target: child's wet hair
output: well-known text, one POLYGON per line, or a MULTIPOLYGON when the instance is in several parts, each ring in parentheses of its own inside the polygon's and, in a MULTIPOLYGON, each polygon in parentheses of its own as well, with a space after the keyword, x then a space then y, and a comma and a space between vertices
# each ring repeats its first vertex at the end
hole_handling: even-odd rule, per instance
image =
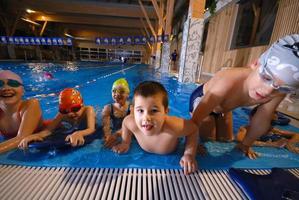
MULTIPOLYGON (((138 96, 147 97, 153 96, 157 94, 162 94, 162 102, 165 109, 169 108, 168 107, 168 94, 166 90, 163 85, 157 82, 153 81, 146 81, 142 82, 135 88, 134 93, 134 97, 140 95, 138 96)), ((133 105, 134 103, 134 98, 133 100, 133 105)))

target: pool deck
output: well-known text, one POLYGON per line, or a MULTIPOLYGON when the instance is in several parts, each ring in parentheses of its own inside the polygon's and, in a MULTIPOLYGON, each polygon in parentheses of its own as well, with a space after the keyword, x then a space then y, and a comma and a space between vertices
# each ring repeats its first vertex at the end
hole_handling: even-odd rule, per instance
MULTIPOLYGON (((15 199, 72 199, 136 199, 140 200, 153 199, 224 199, 248 199, 246 195, 242 191, 228 175, 227 170, 200 170, 186 177, 181 170, 165 169, 167 170, 158 169, 135 169, 130 168, 126 169, 88 168, 45 167, 29 167, 9 165, 0 165, 0 195, 2 200, 15 199)), ((247 170, 256 174, 268 174, 271 170, 247 170)), ((289 171, 299 178, 299 169, 289 169, 289 171)))

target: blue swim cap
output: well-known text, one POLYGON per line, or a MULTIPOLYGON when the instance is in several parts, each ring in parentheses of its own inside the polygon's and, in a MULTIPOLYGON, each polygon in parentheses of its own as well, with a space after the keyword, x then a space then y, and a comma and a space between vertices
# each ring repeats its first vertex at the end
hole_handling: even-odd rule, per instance
POLYGON ((299 34, 294 34, 292 35, 288 35, 280 39, 276 42, 266 51, 260 56, 259 61, 261 65, 260 71, 264 69, 271 71, 271 73, 281 80, 285 82, 285 84, 299 89, 299 34))

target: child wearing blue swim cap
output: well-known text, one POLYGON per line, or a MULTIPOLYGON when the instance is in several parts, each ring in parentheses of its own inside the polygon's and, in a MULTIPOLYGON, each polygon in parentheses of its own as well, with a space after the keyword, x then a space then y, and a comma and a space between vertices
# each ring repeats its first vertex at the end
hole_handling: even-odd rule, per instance
POLYGON ((265 52, 261 56, 258 61, 250 68, 235 68, 223 70, 218 72, 206 83, 199 86, 191 95, 189 105, 189 110, 192 116, 192 120, 198 125, 200 137, 203 139, 212 140, 229 141, 233 140, 232 115, 232 110, 241 106, 246 106, 259 105, 256 113, 251 120, 247 133, 243 140, 235 147, 253 160, 259 155, 250 148, 256 139, 265 134, 269 129, 272 117, 277 107, 287 94, 297 92, 299 87, 299 34, 284 36, 276 42, 265 52))

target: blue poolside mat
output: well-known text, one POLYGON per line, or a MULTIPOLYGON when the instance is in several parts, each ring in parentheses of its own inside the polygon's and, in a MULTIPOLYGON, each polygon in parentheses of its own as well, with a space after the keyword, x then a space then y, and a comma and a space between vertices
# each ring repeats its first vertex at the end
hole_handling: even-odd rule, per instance
MULTIPOLYGON (((183 152, 183 146, 182 142, 176 152, 168 155, 158 155, 145 152, 140 148, 138 144, 134 141, 128 153, 119 155, 107 149, 103 148, 101 140, 97 139, 90 144, 80 148, 70 148, 70 149, 35 152, 24 152, 20 150, 13 151, 0 155, 0 164, 10 164, 32 166, 52 166, 56 167, 61 166, 70 167, 98 167, 121 168, 131 167, 144 168, 152 168, 159 169, 166 168, 175 169, 180 168, 179 161, 183 152)), ((240 168, 254 168, 259 169, 264 168, 266 169, 275 167, 284 168, 288 168, 299 167, 299 156, 284 149, 280 149, 261 147, 254 147, 254 150, 261 154, 261 157, 255 160, 251 160, 241 154, 233 149, 234 143, 207 142, 205 145, 208 151, 207 155, 203 157, 199 156, 197 158, 200 168, 205 169, 227 169, 231 167, 240 168)))
POLYGON ((242 189, 248 195, 250 199, 261 200, 268 199, 275 200, 288 199, 292 200, 299 199, 299 179, 294 175, 290 172, 279 168, 273 168, 270 174, 264 175, 260 175, 248 173, 242 170, 233 168, 229 170, 229 175, 242 189))

